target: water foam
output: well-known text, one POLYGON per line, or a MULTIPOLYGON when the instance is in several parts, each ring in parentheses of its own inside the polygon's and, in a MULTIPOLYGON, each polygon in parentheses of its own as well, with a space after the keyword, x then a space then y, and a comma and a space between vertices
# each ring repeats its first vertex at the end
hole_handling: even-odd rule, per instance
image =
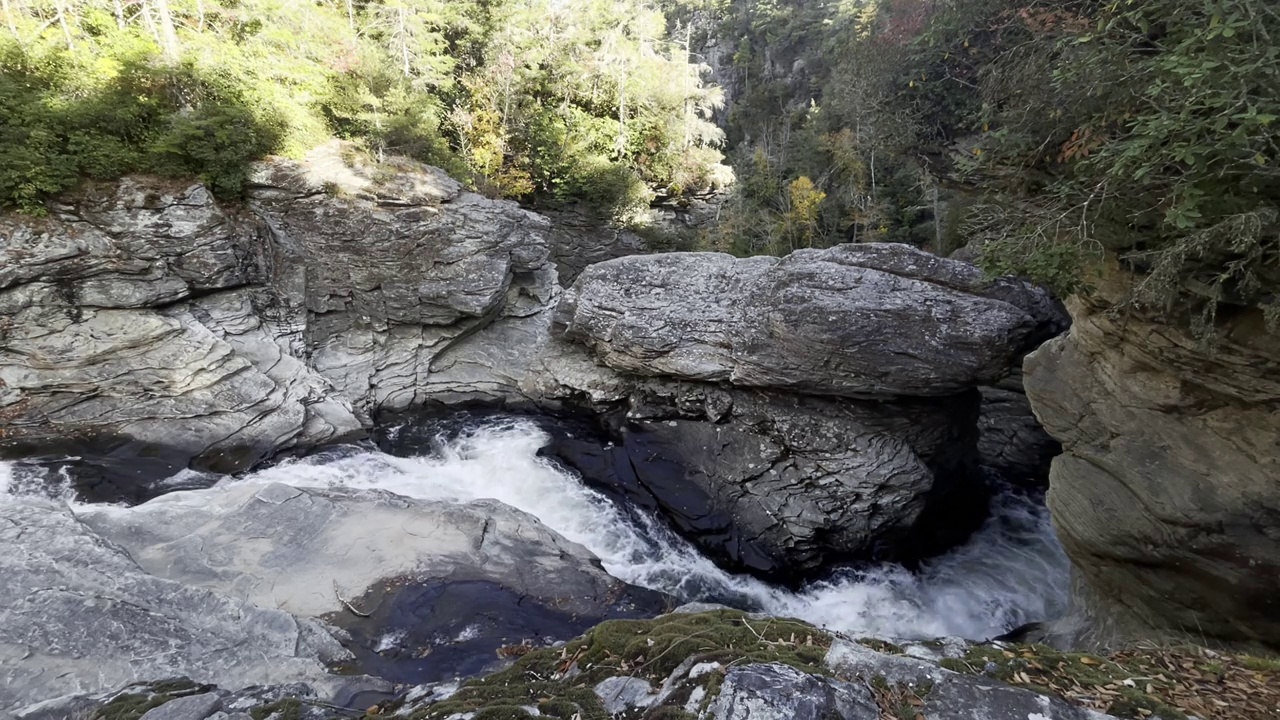
POLYGON ((65 466, 54 469, 42 464, 17 461, 0 461, 0 503, 7 497, 26 496, 36 496, 72 504, 76 502, 76 496, 69 470, 65 466))
POLYGON ((797 593, 774 587, 757 579, 724 572, 652 517, 625 511, 536 453, 548 438, 532 422, 515 420, 486 424, 444 444, 431 456, 403 458, 372 451, 320 454, 276 466, 231 482, 278 482, 299 486, 376 488, 415 498, 459 501, 492 498, 532 514, 548 526, 594 552, 610 574, 633 584, 669 593, 685 600, 709 600, 796 617, 845 633, 901 638, 952 636, 985 639, 1024 623, 1055 614, 1066 594, 1067 561, 1053 536, 1045 510, 1029 500, 1004 497, 991 521, 964 546, 936 559, 914 574, 894 565, 813 584, 797 593))

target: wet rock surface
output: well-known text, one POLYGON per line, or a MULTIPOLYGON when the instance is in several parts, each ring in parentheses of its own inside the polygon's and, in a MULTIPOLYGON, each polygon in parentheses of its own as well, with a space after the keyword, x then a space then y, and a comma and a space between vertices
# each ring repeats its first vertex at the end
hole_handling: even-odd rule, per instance
POLYGON ((322 693, 339 681, 329 671, 338 666, 400 682, 420 683, 483 671, 500 658, 494 651, 505 645, 539 645, 569 637, 606 618, 650 615, 666 607, 665 597, 610 579, 587 550, 556 535, 532 517, 492 501, 464 503, 417 501, 377 491, 316 490, 245 481, 192 493, 173 493, 136 507, 82 507, 76 514, 44 500, 20 500, 0 506, 0 532, 12 551, 1 560, 6 579, 0 623, 0 707, 8 708, 67 693, 104 691, 129 681, 179 675, 232 690, 258 684, 306 681, 322 693))
MULTIPOLYGON (((911 560, 943 549, 972 530, 985 511, 985 492, 971 470, 972 425, 977 398, 958 398, 948 405, 907 401, 891 405, 733 393, 719 422, 713 422, 690 401, 684 411, 660 404, 652 394, 597 427, 550 431, 550 445, 542 451, 578 472, 587 482, 632 505, 660 513, 718 562, 777 581, 794 582, 836 562, 855 560, 911 560), (940 503, 950 506, 947 518, 929 518, 925 513, 940 503), (956 504, 952 492, 964 495, 970 505, 956 504)), ((695 386, 673 389, 687 399, 704 390, 695 386)))
POLYGON ((188 585, 147 573, 124 549, 91 530, 63 506, 41 500, 8 499, 0 508, 0 541, 7 550, 0 555, 0 652, 0 712, 62 695, 108 690, 132 681, 186 675, 234 689, 259 684, 298 682, 329 683, 325 663, 340 662, 351 657, 320 623, 197 586, 188 585))

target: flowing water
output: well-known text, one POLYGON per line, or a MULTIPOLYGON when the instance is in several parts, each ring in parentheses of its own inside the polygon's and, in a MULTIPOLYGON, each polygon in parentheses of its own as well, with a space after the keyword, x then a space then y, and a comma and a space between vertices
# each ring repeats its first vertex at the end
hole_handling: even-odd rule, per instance
MULTIPOLYGON (((566 537, 591 549, 611 575, 633 584, 666 592, 688 601, 711 601, 792 617, 851 634, 896 638, 955 636, 982 640, 1057 613, 1066 595, 1067 562, 1049 526, 1047 511, 1036 501, 1008 494, 997 501, 991 520, 966 544, 929 562, 913 573, 894 565, 840 575, 793 592, 720 569, 651 516, 621 508, 554 463, 536 455, 548 437, 529 420, 489 421, 441 442, 433 451, 418 457, 399 457, 367 449, 333 449, 222 482, 277 482, 299 486, 375 488, 415 498, 462 501, 489 497, 526 511, 566 537)), ((39 483, 10 464, 0 463, 0 494, 37 492, 39 483)), ((69 484, 59 480, 50 494, 69 495, 69 484)))

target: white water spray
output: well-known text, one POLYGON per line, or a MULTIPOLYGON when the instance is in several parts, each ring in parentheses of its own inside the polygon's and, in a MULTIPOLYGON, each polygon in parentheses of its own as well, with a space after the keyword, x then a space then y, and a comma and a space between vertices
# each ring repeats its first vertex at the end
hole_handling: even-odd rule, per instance
POLYGON ((1067 562, 1050 529, 1046 511, 1029 501, 1010 497, 1001 500, 991 521, 966 544, 930 562, 916 574, 894 565, 814 584, 797 593, 778 588, 751 577, 726 573, 653 518, 640 513, 628 513, 536 453, 546 442, 546 434, 529 421, 507 421, 479 427, 449 442, 435 456, 404 458, 378 452, 324 453, 271 468, 231 482, 278 482, 299 486, 375 488, 415 498, 464 501, 489 497, 530 513, 561 534, 595 552, 609 573, 629 583, 665 592, 686 600, 709 599, 794 617, 849 634, 897 638, 954 636, 985 640, 1026 622, 1052 617, 1066 595, 1067 562))

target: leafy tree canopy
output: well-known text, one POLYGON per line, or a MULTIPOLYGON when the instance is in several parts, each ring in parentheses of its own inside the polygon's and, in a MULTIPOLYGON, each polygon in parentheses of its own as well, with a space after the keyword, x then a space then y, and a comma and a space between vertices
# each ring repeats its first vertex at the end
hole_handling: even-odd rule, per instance
POLYGON ((240 192, 248 163, 269 153, 297 155, 332 135, 357 140, 371 152, 404 154, 442 166, 489 193, 535 202, 583 201, 619 218, 648 201, 651 188, 679 191, 703 187, 714 180, 721 134, 707 118, 720 101, 717 90, 704 82, 705 67, 690 61, 687 47, 668 38, 663 13, 644 4, 619 0, 2 0, 0 38, 0 204, 38 213, 46 196, 73 186, 82 177, 108 178, 135 171, 201 176, 222 196, 240 192))

